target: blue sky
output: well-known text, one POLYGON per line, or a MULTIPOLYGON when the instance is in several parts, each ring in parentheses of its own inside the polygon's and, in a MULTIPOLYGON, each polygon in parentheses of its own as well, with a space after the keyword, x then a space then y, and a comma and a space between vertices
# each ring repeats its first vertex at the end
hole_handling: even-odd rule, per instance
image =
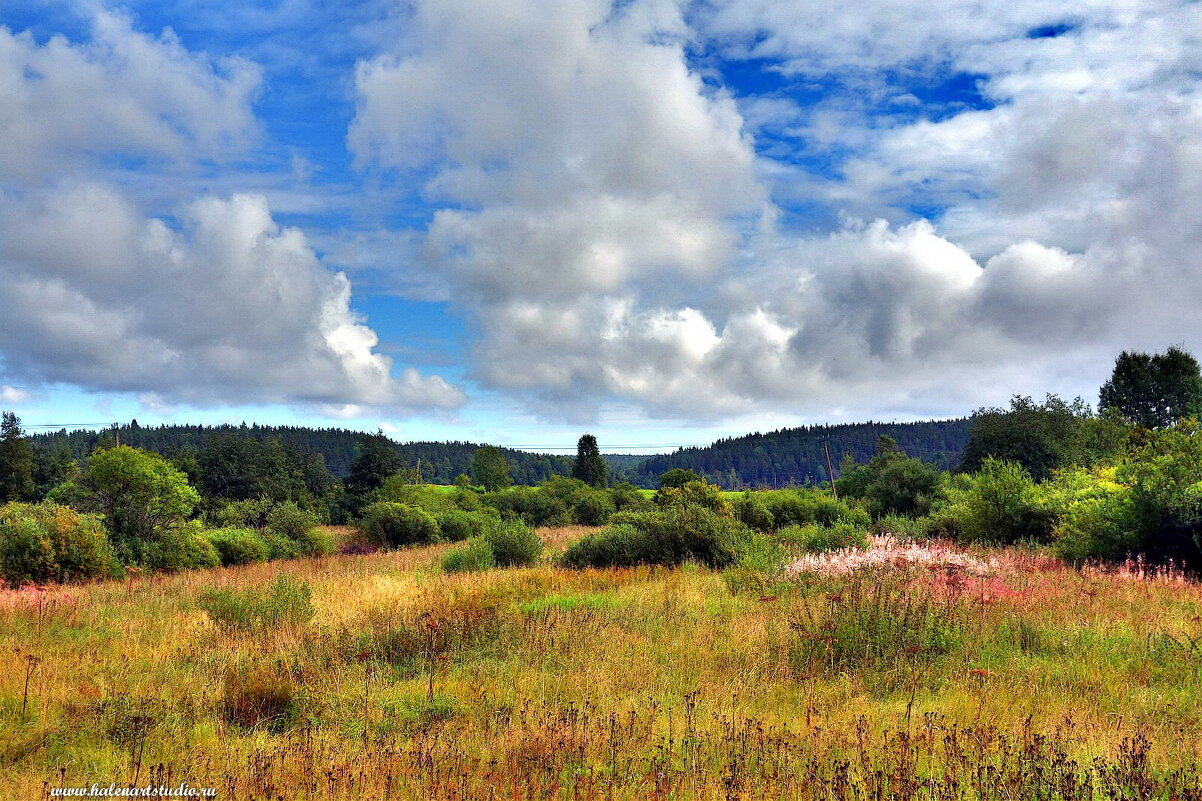
POLYGON ((814 2, 630 0, 441 0, 437 2, 127 3, 0 2, 0 82, 15 100, 0 111, 0 280, 0 403, 33 424, 114 420, 297 423, 386 430, 399 439, 468 439, 531 447, 571 447, 581 430, 597 432, 603 447, 692 445, 728 435, 806 423, 955 416, 1021 393, 1080 395, 1091 401, 1119 349, 1193 345, 1198 335, 1201 133, 1199 4, 1088 2, 1066 15, 1062 4, 1032 0, 986 4, 974 14, 951 0, 922 4, 881 0, 853 8, 814 2))

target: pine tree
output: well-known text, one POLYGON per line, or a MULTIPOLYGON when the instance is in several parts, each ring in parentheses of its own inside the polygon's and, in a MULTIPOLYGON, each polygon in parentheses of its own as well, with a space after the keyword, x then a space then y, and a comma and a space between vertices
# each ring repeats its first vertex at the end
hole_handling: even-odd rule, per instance
POLYGON ((599 451, 596 437, 590 434, 585 434, 579 439, 576 459, 573 465, 572 477, 583 481, 593 487, 604 488, 607 484, 607 466, 599 451))
POLYGON ((0 502, 33 500, 35 488, 34 477, 35 461, 33 449, 23 435, 18 417, 12 412, 5 411, 0 420, 0 502))

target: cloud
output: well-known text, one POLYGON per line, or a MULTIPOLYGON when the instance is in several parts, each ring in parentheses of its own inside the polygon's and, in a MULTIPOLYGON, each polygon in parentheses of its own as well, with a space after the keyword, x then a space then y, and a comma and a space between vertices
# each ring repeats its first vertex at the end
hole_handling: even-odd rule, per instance
POLYGON ((187 51, 169 30, 156 38, 134 31, 127 16, 100 10, 93 15, 90 41, 76 45, 59 35, 39 44, 30 32, 16 33, 0 26, 0 89, 6 100, 0 108, 0 136, 6 144, 0 154, 0 180, 38 181, 57 171, 76 168, 98 155, 190 161, 197 158, 222 158, 242 149, 255 135, 258 127, 250 105, 259 89, 260 71, 254 64, 234 58, 216 60, 187 51))
POLYGON ((1061 4, 1029 0, 1003 4, 877 2, 869 4, 721 2, 681 9, 671 2, 417 3, 406 39, 357 69, 358 110, 347 141, 363 167, 421 178, 424 197, 438 208, 425 233, 424 257, 453 286, 453 298, 479 321, 474 370, 485 385, 525 397, 545 416, 588 417, 606 404, 629 401, 649 413, 707 420, 762 409, 822 416, 837 408, 871 414, 953 414, 1022 391, 1090 392, 1118 349, 1202 338, 1195 312, 1202 289, 1197 218, 1202 209, 1202 110, 1195 84, 1202 53, 1196 38, 1202 7, 1189 3, 1077 4, 1069 21, 1061 4), (733 59, 758 59, 793 80, 827 82, 824 98, 804 106, 779 93, 736 98, 702 79, 689 45, 733 59), (813 219, 843 219, 831 233, 796 232, 772 200, 815 207, 813 219), (972 102, 916 90, 953 79, 975 86, 972 102), (1056 37, 1028 35, 1051 25, 1056 37))
POLYGON ((65 383, 95 391, 135 393, 146 408, 163 409, 178 403, 209 405, 275 403, 297 404, 341 414, 351 408, 399 416, 460 407, 465 396, 441 378, 402 368, 394 377, 392 360, 377 351, 377 335, 351 309, 351 285, 345 275, 325 269, 303 231, 278 225, 264 196, 249 193, 191 196, 148 213, 127 183, 136 175, 149 182, 197 172, 207 160, 228 161, 242 152, 260 128, 251 105, 259 89, 259 68, 241 59, 216 59, 187 50, 169 30, 156 38, 135 31, 126 16, 98 10, 92 20, 90 40, 75 45, 59 35, 39 44, 31 34, 0 29, 0 83, 6 99, 0 113, 0 283, 0 347, 4 375, 32 384, 65 383), (164 171, 143 165, 171 161, 164 171))
POLYGON ((28 400, 30 396, 28 392, 20 388, 7 385, 0 385, 0 402, 8 404, 21 404, 28 400))
POLYGON ((0 277, 7 290, 0 299, 0 344, 7 373, 42 382, 64 382, 100 390, 147 393, 190 403, 268 402, 322 404, 353 403, 410 412, 426 408, 455 408, 463 396, 441 379, 407 371, 393 380, 390 359, 374 352, 377 336, 350 311, 350 282, 323 269, 301 231, 276 225, 262 196, 200 199, 183 210, 181 230, 143 216, 122 196, 103 186, 84 184, 0 201, 0 277))

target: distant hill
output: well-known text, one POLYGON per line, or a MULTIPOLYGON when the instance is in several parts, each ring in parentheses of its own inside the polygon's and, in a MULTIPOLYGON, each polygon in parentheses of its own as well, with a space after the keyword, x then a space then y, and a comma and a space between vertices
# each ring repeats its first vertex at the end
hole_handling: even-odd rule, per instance
POLYGON ((906 453, 945 468, 956 464, 968 440, 971 421, 967 418, 909 423, 863 423, 792 428, 719 440, 708 447, 682 449, 673 453, 650 457, 637 467, 634 483, 652 486, 657 476, 672 468, 687 468, 729 489, 749 487, 775 487, 816 484, 827 480, 822 443, 827 443, 836 474, 845 455, 849 454, 858 462, 866 462, 872 455, 879 436, 886 435, 894 438, 906 453))

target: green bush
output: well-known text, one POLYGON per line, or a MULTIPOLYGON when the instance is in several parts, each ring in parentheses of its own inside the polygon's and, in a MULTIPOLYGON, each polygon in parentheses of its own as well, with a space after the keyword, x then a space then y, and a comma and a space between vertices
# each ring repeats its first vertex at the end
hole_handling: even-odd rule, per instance
POLYGON ((303 556, 325 556, 333 554, 337 551, 337 542, 334 533, 324 528, 314 526, 295 540, 303 556))
POLYGON ((441 561, 441 567, 444 572, 452 573, 459 572, 473 572, 491 569, 497 564, 491 546, 482 536, 468 540, 461 546, 446 552, 441 561))
POLYGON ((838 524, 848 524, 865 528, 870 524, 870 516, 864 510, 851 507, 847 503, 825 494, 818 494, 812 499, 813 521, 823 526, 834 526, 838 524))
POLYGON ((302 626, 311 621, 316 611, 311 599, 311 589, 307 582, 283 573, 262 589, 253 587, 240 591, 210 589, 201 595, 198 605, 218 627, 224 630, 247 632, 262 632, 284 627, 302 626))
POLYGON ((746 491, 734 504, 736 518, 751 528, 761 532, 769 532, 775 530, 775 519, 760 493, 746 491))
POLYGON ((694 507, 707 509, 723 517, 734 517, 733 505, 727 500, 720 487, 702 480, 688 482, 679 486, 665 486, 656 492, 653 502, 662 507, 694 507))
POLYGON ((511 520, 502 522, 486 531, 482 538, 490 547, 497 565, 501 567, 518 567, 534 565, 542 550, 542 541, 535 532, 519 522, 511 520))
POLYGON ((361 527, 366 536, 374 543, 381 546, 393 548, 432 543, 438 541, 440 534, 438 523, 433 516, 423 509, 405 504, 389 502, 377 502, 367 507, 364 512, 361 527))
POLYGON ((176 526, 160 533, 148 548, 146 554, 146 563, 149 568, 170 572, 218 567, 221 563, 220 554, 199 522, 194 521, 176 526))
POLYGON ((923 516, 930 512, 933 498, 940 484, 941 474, 937 468, 916 458, 899 458, 890 461, 880 468, 864 491, 870 515, 875 519, 888 515, 923 516))
POLYGON ((741 550, 737 562, 723 573, 723 579, 732 593, 753 592, 762 594, 769 591, 782 580, 789 555, 776 539, 762 533, 755 533, 749 537, 741 550))
POLYGON ((442 539, 451 542, 457 542, 480 536, 491 527, 499 522, 497 516, 482 511, 472 512, 457 509, 439 513, 436 517, 442 539))
POLYGON ((279 504, 272 508, 266 518, 266 527, 276 533, 299 543, 318 525, 318 520, 312 512, 300 508, 295 502, 288 501, 279 504))
POLYGON ((0 578, 14 586, 30 582, 75 582, 114 576, 120 568, 105 529, 97 517, 80 514, 66 507, 46 503, 37 505, 9 504, 0 508, 0 578))
POLYGON ((270 529, 266 529, 256 533, 268 547, 268 559, 272 561, 298 558, 301 554, 300 546, 293 540, 277 533, 270 529))
POLYGON ((865 530, 849 523, 837 523, 833 526, 825 526, 817 524, 787 527, 777 532, 777 536, 782 542, 804 553, 821 553, 852 548, 867 548, 869 544, 867 534, 865 530))
POLYGON ((1202 428, 1197 421, 1187 420, 1170 429, 1147 432, 1132 440, 1129 453, 1116 467, 1115 476, 1117 481, 1129 488, 1130 523, 1137 539, 1137 549, 1152 563, 1178 562, 1193 570, 1202 570, 1202 428))
POLYGON ((1039 492, 1025 469, 1017 463, 990 458, 985 459, 979 472, 973 477, 971 485, 957 502, 953 511, 961 539, 972 542, 1010 544, 1022 541, 1047 541, 1050 537, 1054 520, 1050 511, 1040 503, 1039 492))
POLYGON ((610 494, 604 490, 591 489, 573 496, 571 509, 573 517, 578 524, 590 526, 601 526, 606 524, 611 516, 616 512, 616 506, 610 494))
POLYGON ((794 525, 805 525, 814 521, 814 506, 813 497, 808 493, 804 495, 796 491, 788 490, 774 490, 755 493, 773 519, 773 525, 778 528, 794 525))
POLYGON ((714 568, 724 568, 734 564, 751 537, 751 531, 739 522, 703 506, 673 504, 651 512, 616 516, 617 522, 608 528, 577 541, 563 554, 562 564, 574 568, 628 566, 644 564, 675 566, 691 560, 714 568))
POLYGON ((652 503, 650 499, 634 485, 628 482, 624 482, 608 488, 608 491, 616 511, 646 511, 651 507, 652 503))
POLYGON ((536 527, 571 525, 573 521, 570 509, 563 500, 538 488, 518 486, 495 492, 486 493, 482 498, 485 503, 495 509, 505 518, 519 518, 528 525, 536 527))
POLYGON ((219 554, 222 566, 235 566, 267 561, 271 555, 270 547, 258 533, 252 529, 240 528, 224 528, 209 530, 206 535, 219 554))
POLYGON ((1091 471, 1074 469, 1060 472, 1045 488, 1045 502, 1056 509, 1058 518, 1053 532, 1053 548, 1060 557, 1076 565, 1090 561, 1118 561, 1135 554, 1140 547, 1138 515, 1133 507, 1130 490, 1114 480, 1114 469, 1091 471))
POLYGON ((274 502, 268 498, 256 498, 229 502, 212 512, 206 514, 206 518, 213 526, 221 528, 232 527, 261 529, 268 525, 268 519, 274 507, 274 502))
POLYGON ((319 528, 317 517, 310 511, 300 508, 296 503, 290 501, 277 504, 266 517, 266 528, 262 536, 271 549, 271 559, 293 558, 297 556, 319 556, 332 554, 336 548, 334 536, 329 531, 319 528))

